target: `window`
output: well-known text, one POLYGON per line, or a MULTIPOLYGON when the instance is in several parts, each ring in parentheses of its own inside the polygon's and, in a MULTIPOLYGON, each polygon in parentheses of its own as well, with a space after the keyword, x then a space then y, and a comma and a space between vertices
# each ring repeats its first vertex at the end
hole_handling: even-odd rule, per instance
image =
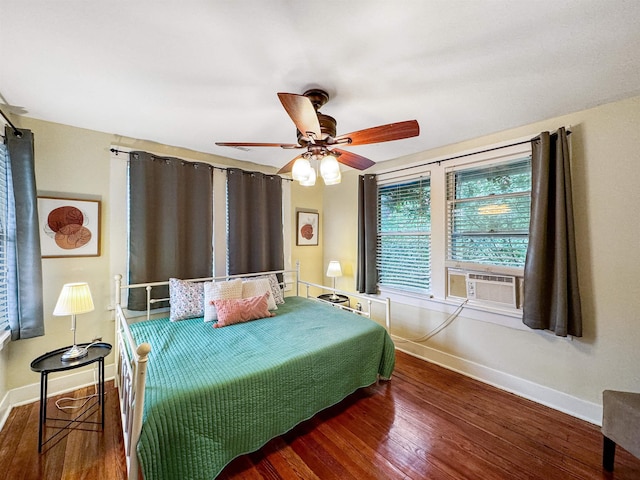
POLYGON ((430 291, 431 273, 431 201, 430 178, 424 177, 415 180, 378 186, 378 241, 377 262, 379 285, 389 287, 420 292, 430 291))
POLYGON ((9 225, 10 185, 10 169, 9 158, 6 146, 0 143, 0 333, 9 329, 8 308, 8 258, 7 254, 10 247, 9 225))
POLYGON ((400 303, 425 308, 447 309, 441 305, 465 305, 467 317, 517 328, 522 326, 523 274, 528 245, 531 196, 531 143, 517 140, 512 145, 490 146, 483 150, 469 151, 447 158, 434 158, 423 164, 406 165, 377 174, 378 192, 378 285, 383 294, 400 303))
POLYGON ((464 266, 472 268, 474 264, 524 268, 528 240, 531 194, 531 157, 487 165, 453 169, 446 173, 447 191, 447 259, 449 265, 470 264, 464 266))

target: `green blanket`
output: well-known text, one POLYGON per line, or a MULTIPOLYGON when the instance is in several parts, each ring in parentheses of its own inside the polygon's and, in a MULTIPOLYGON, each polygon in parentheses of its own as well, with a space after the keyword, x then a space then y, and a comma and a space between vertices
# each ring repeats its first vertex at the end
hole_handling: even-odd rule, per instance
POLYGON ((212 479, 235 457, 258 449, 271 439, 286 432, 319 411, 337 403, 359 388, 374 383, 378 375, 390 379, 395 363, 394 346, 385 329, 371 320, 319 302, 299 297, 290 297, 277 309, 275 317, 215 329, 201 318, 174 322, 167 319, 153 320, 130 325, 136 343, 147 342, 152 346, 149 362, 142 431, 137 453, 146 479, 212 479))

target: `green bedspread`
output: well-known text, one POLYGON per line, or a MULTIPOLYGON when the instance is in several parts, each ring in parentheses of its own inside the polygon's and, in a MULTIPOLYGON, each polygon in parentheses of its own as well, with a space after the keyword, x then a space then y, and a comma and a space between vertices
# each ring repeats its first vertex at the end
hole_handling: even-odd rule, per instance
POLYGON ((275 317, 215 329, 201 318, 174 322, 164 318, 130 325, 136 343, 148 342, 152 347, 149 361, 142 432, 138 447, 138 454, 146 480, 163 479, 212 479, 235 457, 258 449, 271 439, 284 433, 321 410, 337 403, 359 388, 374 383, 379 375, 385 379, 391 376, 395 361, 394 346, 385 329, 373 321, 315 301, 299 297, 288 297, 285 304, 279 306, 275 317))

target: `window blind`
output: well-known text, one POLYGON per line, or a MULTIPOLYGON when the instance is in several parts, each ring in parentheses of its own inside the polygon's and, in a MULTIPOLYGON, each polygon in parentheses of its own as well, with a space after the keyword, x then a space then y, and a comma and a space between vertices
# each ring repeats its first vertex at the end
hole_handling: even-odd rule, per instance
POLYGON ((424 292, 430 290, 431 226, 431 201, 430 180, 427 176, 415 180, 392 184, 378 185, 378 231, 377 262, 379 285, 424 292))
POLYGON ((506 162, 468 168, 454 169, 447 172, 447 236, 448 244, 447 259, 452 262, 462 262, 511 267, 524 267, 528 240, 531 196, 531 158, 527 157, 506 162))
POLYGON ((0 331, 9 330, 8 309, 8 274, 7 255, 9 244, 8 230, 9 214, 9 177, 9 159, 6 145, 0 143, 0 331))

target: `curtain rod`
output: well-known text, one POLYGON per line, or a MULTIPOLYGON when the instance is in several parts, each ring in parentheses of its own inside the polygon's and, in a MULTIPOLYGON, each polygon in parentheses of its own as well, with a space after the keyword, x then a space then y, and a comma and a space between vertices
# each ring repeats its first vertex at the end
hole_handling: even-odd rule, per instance
POLYGON ((13 133, 17 136, 15 137, 21 138, 23 133, 19 131, 13 124, 4 112, 0 109, 0 114, 13 130, 13 133))
MULTIPOLYGON (((434 164, 440 165, 440 163, 462 158, 466 157, 490 152, 502 149, 525 144, 530 143, 534 139, 539 137, 535 137, 531 139, 500 146, 489 148, 482 150, 459 155, 415 165, 400 168, 393 170, 388 171, 384 171, 384 174, 393 173, 399 172, 405 170, 422 167, 434 164)), ((571 135, 571 131, 567 130, 567 136, 571 135)))
MULTIPOLYGON (((117 156, 120 152, 121 153, 129 154, 131 152, 127 151, 122 151, 114 148, 110 148, 110 152, 115 153, 117 156)), ((217 169, 221 171, 228 171, 229 169, 234 167, 221 167, 213 165, 210 166, 214 169, 217 169)), ((288 181, 293 181, 292 179, 281 177, 283 180, 288 181)), ((259 173, 263 173, 265 175, 278 175, 276 174, 267 174, 263 172, 259 172, 259 173)), ((245 171, 247 170, 239 169, 245 171)))

